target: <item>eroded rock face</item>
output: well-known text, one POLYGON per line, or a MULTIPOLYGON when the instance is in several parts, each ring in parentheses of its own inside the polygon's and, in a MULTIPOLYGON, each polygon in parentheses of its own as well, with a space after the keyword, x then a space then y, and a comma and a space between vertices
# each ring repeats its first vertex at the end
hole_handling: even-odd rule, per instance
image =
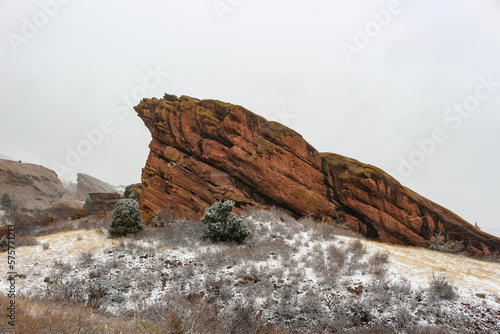
POLYGON ((179 217, 200 218, 207 207, 219 200, 232 199, 240 209, 249 206, 267 208, 272 205, 284 208, 298 216, 307 215, 333 222, 340 220, 347 222, 352 229, 370 238, 393 243, 421 246, 433 235, 441 230, 451 240, 463 240, 470 249, 479 254, 500 250, 500 239, 478 230, 450 211, 406 188, 388 174, 377 168, 346 157, 331 153, 320 153, 304 140, 299 134, 279 123, 269 121, 239 106, 213 100, 201 100, 184 96, 178 97, 166 94, 163 99, 145 99, 135 108, 139 116, 151 132, 150 153, 142 173, 142 184, 140 205, 145 221, 150 223, 157 211, 173 212, 179 217))
POLYGON ((77 199, 81 201, 85 201, 89 197, 89 193, 98 192, 105 192, 112 193, 117 192, 117 189, 113 186, 94 177, 83 173, 78 173, 77 176, 76 193, 75 195, 77 199))
POLYGON ((65 193, 65 189, 54 171, 42 166, 28 163, 16 162, 16 161, 0 159, 0 195, 7 192, 13 201, 14 205, 20 208, 33 209, 45 209, 49 207, 53 204, 60 201, 65 193))

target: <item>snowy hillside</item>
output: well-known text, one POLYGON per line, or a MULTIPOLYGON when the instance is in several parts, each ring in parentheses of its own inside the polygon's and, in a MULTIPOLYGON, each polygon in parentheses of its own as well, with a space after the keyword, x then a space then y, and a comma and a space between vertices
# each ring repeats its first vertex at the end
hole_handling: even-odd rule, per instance
MULTIPOLYGON (((216 333, 230 332, 228 324, 237 332, 244 332, 243 327, 232 315, 253 314, 261 322, 271 323, 291 333, 359 331, 370 328, 382 333, 414 333, 434 330, 442 332, 496 332, 500 325, 500 264, 417 248, 394 246, 358 239, 344 231, 306 219, 297 221, 280 212, 255 212, 246 213, 245 221, 251 232, 251 238, 241 245, 215 244, 201 240, 203 225, 199 222, 178 222, 162 229, 147 229, 133 238, 108 239, 106 228, 72 230, 36 237, 38 244, 17 248, 17 293, 31 297, 48 297, 57 301, 75 301, 116 316, 140 315, 153 324, 162 320, 160 309, 174 312, 188 332, 206 333, 209 326, 218 326, 216 333), (217 321, 209 320, 209 315, 216 310, 217 321)), ((7 283, 2 279, 0 291, 7 291, 7 283)), ((7 272, 6 261, 2 261, 2 272, 7 272)))

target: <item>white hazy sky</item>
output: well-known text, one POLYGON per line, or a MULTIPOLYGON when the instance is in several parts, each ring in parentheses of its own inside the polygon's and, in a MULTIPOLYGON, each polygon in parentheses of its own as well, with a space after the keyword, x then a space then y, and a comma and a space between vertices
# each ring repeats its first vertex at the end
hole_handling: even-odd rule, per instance
POLYGON ((382 168, 410 188, 455 212, 472 223, 476 222, 486 231, 500 236, 500 179, 497 173, 500 159, 500 2, 491 0, 398 1, 186 0, 168 1, 92 0, 0 0, 0 153, 23 161, 36 163, 57 170, 63 179, 75 179, 76 172, 84 172, 113 184, 138 182, 149 151, 150 134, 131 107, 144 97, 161 97, 165 93, 215 99, 238 104, 269 119, 277 120, 299 132, 318 150, 339 153, 382 168), (100 128, 102 122, 107 133, 93 137, 94 143, 86 142, 85 132, 100 128), (401 168, 401 158, 414 163, 413 172, 401 168), (420 152, 416 140, 427 144, 427 154, 420 152), (80 151, 81 161, 69 154, 71 150, 80 151), (453 106, 462 104, 462 115, 453 106), (160 72, 155 79, 149 72, 160 72))

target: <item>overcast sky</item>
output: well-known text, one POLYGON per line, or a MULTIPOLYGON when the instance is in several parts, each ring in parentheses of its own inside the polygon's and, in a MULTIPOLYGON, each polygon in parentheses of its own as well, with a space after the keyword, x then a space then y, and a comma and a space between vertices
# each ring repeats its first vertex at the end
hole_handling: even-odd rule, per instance
POLYGON ((500 159, 500 4, 496 1, 378 1, 180 0, 174 1, 0 0, 0 153, 22 161, 40 164, 56 170, 62 178, 75 181, 77 172, 84 172, 116 185, 138 182, 149 151, 150 133, 132 109, 144 97, 161 97, 166 93, 221 100, 241 105, 269 119, 277 120, 297 131, 319 151, 339 153, 382 168, 410 188, 455 212, 471 223, 477 222, 484 230, 500 236, 500 181, 498 170, 500 159))

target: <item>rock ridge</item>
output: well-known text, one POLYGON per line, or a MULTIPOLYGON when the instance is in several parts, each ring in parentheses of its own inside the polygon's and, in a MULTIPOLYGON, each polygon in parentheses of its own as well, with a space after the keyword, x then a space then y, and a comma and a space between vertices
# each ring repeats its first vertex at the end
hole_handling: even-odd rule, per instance
POLYGON ((172 212, 180 217, 200 218, 206 208, 218 200, 233 199, 238 209, 253 206, 266 209, 273 205, 288 210, 297 216, 309 215, 328 222, 345 221, 351 229, 369 238, 386 242, 422 246, 434 235, 443 234, 448 240, 462 241, 471 252, 478 254, 487 254, 500 251, 500 239, 479 230, 450 211, 403 186, 397 180, 378 168, 334 153, 320 153, 296 132, 279 123, 270 121, 239 106, 215 100, 201 100, 185 96, 177 97, 166 93, 163 98, 144 99, 134 108, 152 134, 148 159, 142 173, 142 184, 140 191, 140 205, 145 221, 150 223, 157 211, 172 212))
POLYGON ((0 195, 7 192, 13 201, 13 205, 20 208, 31 209, 45 209, 60 201, 65 194, 65 190, 61 182, 54 171, 40 165, 25 163, 4 159, 0 159, 0 195))

